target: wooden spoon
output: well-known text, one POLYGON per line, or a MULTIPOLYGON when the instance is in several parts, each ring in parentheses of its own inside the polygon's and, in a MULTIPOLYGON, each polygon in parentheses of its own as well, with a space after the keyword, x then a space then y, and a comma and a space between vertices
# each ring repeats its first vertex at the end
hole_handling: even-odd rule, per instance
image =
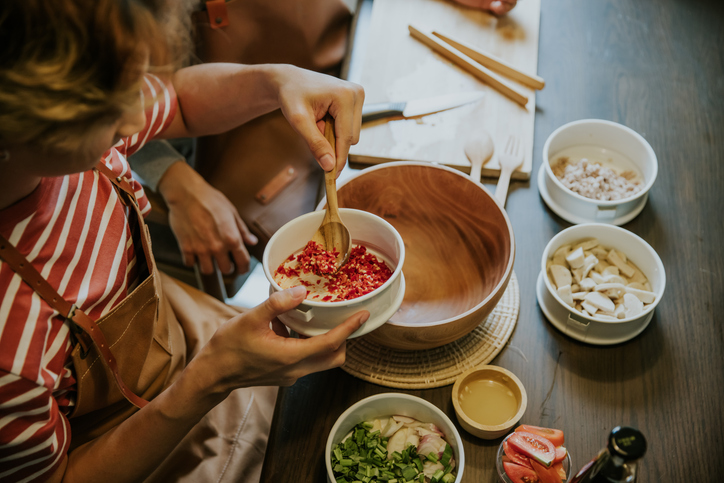
POLYGON ((484 130, 482 132, 469 139, 464 148, 465 153, 471 164, 470 176, 472 180, 479 183, 481 179, 482 168, 492 156, 494 151, 494 144, 488 132, 484 130))
MULTIPOLYGON (((336 270, 339 270, 347 261, 349 257, 351 249, 351 236, 349 230, 342 221, 339 214, 336 185, 337 170, 335 161, 335 166, 331 171, 325 172, 325 187, 327 202, 326 213, 320 226, 312 238, 313 241, 322 245, 326 251, 338 251, 336 270)), ((336 149, 334 119, 328 115, 325 118, 325 137, 332 146, 333 151, 336 149)))

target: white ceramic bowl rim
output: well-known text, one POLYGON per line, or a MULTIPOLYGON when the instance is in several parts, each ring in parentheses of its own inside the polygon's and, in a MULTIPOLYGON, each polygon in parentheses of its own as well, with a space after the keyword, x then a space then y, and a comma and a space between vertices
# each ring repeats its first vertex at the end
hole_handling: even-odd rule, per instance
MULTIPOLYGON (((374 214, 362 210, 347 208, 339 208, 341 215, 345 212, 360 212, 375 218, 380 224, 389 228, 394 235, 400 247, 400 258, 389 279, 379 287, 371 292, 359 297, 342 301, 338 301, 324 302, 305 299, 302 303, 312 307, 342 307, 363 302, 371 298, 394 282, 401 272, 405 257, 404 242, 398 231, 388 222, 382 218, 374 214)), ((283 290, 279 284, 275 282, 267 263, 263 263, 264 272, 269 282, 276 290, 281 291, 283 290)), ((306 217, 319 216, 319 211, 314 211, 302 215, 296 219, 306 217)), ((271 246, 280 233, 280 228, 271 238, 266 246, 271 246)))
POLYGON ((665 269, 660 258, 654 249, 644 240, 637 235, 620 227, 612 225, 599 223, 587 223, 572 226, 560 232, 551 239, 544 250, 542 260, 542 270, 546 286, 551 295, 564 307, 577 316, 594 322, 606 324, 618 324, 630 322, 638 320, 645 316, 654 310, 662 298, 665 289, 666 281, 665 269), (551 254, 559 247, 558 240, 570 231, 575 230, 585 231, 585 228, 594 226, 617 231, 630 235, 646 248, 652 254, 660 274, 660 290, 656 292, 656 297, 654 301, 646 307, 643 312, 635 316, 616 320, 617 321, 602 320, 595 317, 588 316, 574 309, 561 299, 557 292, 552 286, 547 273, 546 263, 551 254))
MULTIPOLYGON (((512 225, 505 209, 501 207, 500 202, 489 192, 485 186, 480 183, 476 183, 500 208, 500 212, 504 218, 510 239, 510 254, 508 262, 502 277, 487 297, 486 297, 479 303, 467 311, 453 317, 436 321, 422 323, 418 322, 412 323, 404 323, 389 321, 386 324, 405 327, 430 327, 445 324, 462 318, 474 312, 480 307, 486 304, 494 295, 498 293, 504 283, 508 280, 513 269, 515 257, 515 240, 512 225)), ((367 167, 344 181, 338 185, 338 189, 357 178, 369 172, 386 169, 398 166, 418 166, 433 167, 447 171, 463 178, 469 181, 474 182, 470 177, 458 170, 447 166, 434 163, 405 161, 396 161, 367 167)), ((323 209, 326 199, 324 197, 317 206, 318 210, 323 209)))
MULTIPOLYGON (((568 194, 582 201, 604 207, 609 207, 636 200, 646 195, 653 185, 656 179, 658 171, 658 163, 655 153, 649 143, 638 133, 632 129, 622 124, 611 121, 600 119, 584 119, 570 122, 558 128, 550 134, 545 143, 543 149, 543 164, 548 175, 554 183, 568 194), (567 188, 554 174, 551 167, 549 157, 549 150, 552 140, 561 132, 572 127, 583 124, 602 124, 618 128, 631 135, 641 143, 653 161, 653 172, 642 189, 633 196, 617 200, 597 200, 583 196, 567 188)), ((600 146, 607 149, 616 150, 606 146, 600 146)))

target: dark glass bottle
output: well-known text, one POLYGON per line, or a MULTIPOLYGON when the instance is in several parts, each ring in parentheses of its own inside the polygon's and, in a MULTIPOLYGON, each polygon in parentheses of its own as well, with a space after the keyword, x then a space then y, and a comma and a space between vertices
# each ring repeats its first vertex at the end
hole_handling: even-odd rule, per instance
POLYGON ((591 461, 578 471, 576 475, 571 479, 570 483, 635 483, 637 475, 637 462, 646 452, 646 441, 643 435, 636 429, 629 427, 616 427, 610 433, 607 446, 591 461))

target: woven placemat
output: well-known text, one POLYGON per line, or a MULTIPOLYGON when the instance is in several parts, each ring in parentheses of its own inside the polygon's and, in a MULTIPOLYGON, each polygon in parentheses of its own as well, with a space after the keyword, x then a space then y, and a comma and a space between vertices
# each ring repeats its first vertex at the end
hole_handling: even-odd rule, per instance
POLYGON ((419 389, 439 387, 452 384, 459 375, 471 368, 489 363, 502 349, 507 342, 516 324, 520 306, 519 285, 514 272, 500 301, 491 314, 477 327, 467 335, 453 342, 440 347, 422 351, 410 351, 391 349, 366 340, 364 338, 348 340, 346 362, 341 368, 348 373, 366 381, 384 386, 405 389, 419 389))

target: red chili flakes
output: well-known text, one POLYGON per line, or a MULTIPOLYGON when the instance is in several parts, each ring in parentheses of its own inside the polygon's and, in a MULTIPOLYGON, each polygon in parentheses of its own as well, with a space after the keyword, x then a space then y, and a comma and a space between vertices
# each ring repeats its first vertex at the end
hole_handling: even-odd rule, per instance
MULTIPOLYGON (((371 292, 385 283, 392 275, 392 270, 381 260, 371 253, 364 246, 358 245, 352 248, 348 261, 335 273, 327 273, 322 280, 325 282, 324 287, 328 295, 323 296, 322 301, 338 301, 354 299, 371 292)), ((336 252, 325 252, 319 244, 310 241, 304 249, 297 255, 290 256, 285 263, 296 260, 298 264, 298 270, 282 265, 277 269, 277 273, 292 278, 292 274, 299 278, 300 274, 310 273, 320 275, 320 267, 329 270, 329 259, 336 269, 336 252)), ((301 285, 310 286, 308 282, 300 280, 301 285)), ((314 299, 319 298, 315 294, 314 299)))
POLYGON ((373 254, 368 252, 365 246, 357 246, 352 248, 348 262, 335 274, 329 277, 325 287, 329 293, 337 295, 338 300, 350 300, 364 295, 371 292, 385 283, 391 277, 392 272, 387 265, 373 254))
POLYGON ((299 263, 302 273, 312 273, 322 275, 333 274, 337 269, 337 265, 336 261, 339 254, 338 250, 326 251, 322 245, 310 240, 303 250, 296 258, 299 263))

